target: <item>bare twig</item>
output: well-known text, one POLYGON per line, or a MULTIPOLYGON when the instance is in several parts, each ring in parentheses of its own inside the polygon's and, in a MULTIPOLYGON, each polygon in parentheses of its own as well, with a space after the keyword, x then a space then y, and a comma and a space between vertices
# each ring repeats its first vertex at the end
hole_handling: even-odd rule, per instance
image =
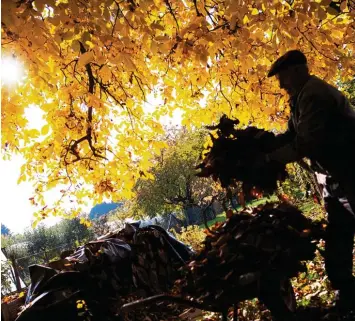
POLYGON ((147 101, 146 98, 144 91, 141 85, 142 81, 142 80, 133 73, 134 78, 135 78, 142 93, 144 100, 145 101, 147 101))
POLYGON ((219 81, 220 91, 222 95, 228 103, 230 107, 231 112, 233 108, 233 107, 230 101, 225 95, 223 92, 222 87, 221 80, 219 81))
POLYGON ((302 35, 311 45, 317 52, 326 58, 335 62, 338 62, 338 60, 334 58, 332 58, 326 55, 320 51, 308 37, 307 38, 306 32, 301 31, 297 25, 298 32, 299 31, 302 35))
POLYGON ((229 25, 229 22, 225 22, 227 23, 224 23, 220 25, 218 25, 212 29, 209 30, 209 32, 212 32, 221 28, 223 28, 229 25))
POLYGON ((193 0, 194 5, 197 16, 203 16, 199 11, 197 5, 197 0, 193 0))
POLYGON ((165 0, 165 3, 168 8, 170 13, 173 17, 175 21, 178 31, 179 29, 179 25, 177 19, 170 3, 169 0, 165 0))
POLYGON ((133 27, 130 22, 129 22, 127 18, 124 14, 121 8, 120 7, 119 3, 116 1, 115 0, 115 4, 116 4, 118 9, 121 13, 123 17, 127 23, 131 28, 135 30, 136 29, 138 28, 133 27))
POLYGON ((114 34, 115 27, 117 22, 118 17, 121 12, 121 10, 119 6, 118 7, 116 13, 115 19, 113 24, 112 25, 112 29, 111 36, 115 35, 114 34))

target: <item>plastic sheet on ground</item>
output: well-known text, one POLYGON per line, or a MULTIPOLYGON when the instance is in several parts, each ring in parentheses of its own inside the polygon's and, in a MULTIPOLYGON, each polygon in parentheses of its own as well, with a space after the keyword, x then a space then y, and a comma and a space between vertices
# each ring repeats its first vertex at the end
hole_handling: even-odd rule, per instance
POLYGON ((16 321, 32 321, 50 320, 54 321, 73 320, 115 320, 121 306, 130 300, 161 293, 170 290, 177 276, 177 271, 190 257, 192 253, 188 247, 174 238, 171 234, 158 226, 148 226, 140 228, 139 223, 127 224, 123 230, 111 233, 97 240, 78 247, 74 253, 65 259, 52 262, 47 266, 37 265, 30 266, 31 284, 28 290, 25 307, 16 321))

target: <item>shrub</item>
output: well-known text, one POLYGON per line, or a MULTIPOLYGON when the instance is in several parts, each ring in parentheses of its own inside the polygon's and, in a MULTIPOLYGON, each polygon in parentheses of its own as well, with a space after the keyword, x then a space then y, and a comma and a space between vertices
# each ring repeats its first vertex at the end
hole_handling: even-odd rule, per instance
POLYGON ((180 233, 176 232, 177 231, 172 230, 172 232, 178 240, 190 246, 191 246, 194 251, 198 251, 202 249, 203 245, 202 243, 205 239, 206 235, 203 230, 199 226, 195 225, 191 225, 186 228, 183 227, 180 233))

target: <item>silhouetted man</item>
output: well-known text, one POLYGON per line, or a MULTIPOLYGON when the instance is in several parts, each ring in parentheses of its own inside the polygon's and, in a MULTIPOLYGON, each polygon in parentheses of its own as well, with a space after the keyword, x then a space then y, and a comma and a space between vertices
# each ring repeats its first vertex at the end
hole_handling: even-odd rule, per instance
POLYGON ((329 222, 327 230, 325 264, 329 279, 334 289, 340 290, 336 306, 342 311, 347 312, 355 307, 355 281, 352 271, 353 264, 352 259, 355 229, 355 113, 346 97, 337 89, 315 76, 309 74, 306 56, 298 50, 291 50, 275 61, 269 72, 268 77, 276 76, 281 88, 285 89, 290 97, 291 116, 288 123, 288 130, 283 134, 278 136, 282 147, 275 151, 265 156, 265 161, 276 161, 286 163, 294 162, 308 156, 319 178, 323 175, 323 194, 329 222))

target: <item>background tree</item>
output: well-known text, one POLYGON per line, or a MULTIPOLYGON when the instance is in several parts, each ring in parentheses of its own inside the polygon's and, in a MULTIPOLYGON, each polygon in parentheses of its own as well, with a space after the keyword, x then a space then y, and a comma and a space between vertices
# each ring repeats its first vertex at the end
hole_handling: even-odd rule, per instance
MULTIPOLYGON (((182 123, 191 129, 216 120, 223 113, 240 119, 242 126, 252 123, 261 127, 283 130, 289 113, 284 95, 279 89, 276 80, 267 78, 266 74, 271 64, 279 55, 292 48, 299 48, 307 54, 312 72, 330 82, 350 80, 355 72, 355 62, 353 58, 355 32, 353 25, 355 13, 353 1, 311 1, 306 0, 286 1, 273 0, 267 4, 262 0, 192 1, 162 0, 102 1, 8 0, 2 4, 2 56, 15 58, 24 65, 26 78, 16 88, 2 87, 2 146, 4 157, 10 157, 12 153, 20 153, 27 162, 22 168, 20 180, 33 180, 34 194, 31 201, 35 207, 37 221, 56 211, 61 215, 62 202, 70 200, 79 206, 85 197, 91 197, 95 203, 101 203, 104 197, 117 201, 131 197, 134 184, 152 165, 152 159, 166 145, 160 140, 163 130, 160 122, 162 115, 173 115, 176 110, 182 111, 182 123), (46 124, 39 130, 28 127, 25 111, 31 104, 43 112, 46 124), (62 194, 52 206, 46 207, 43 194, 55 186, 63 187, 62 194)), ((78 215, 83 209, 77 205, 72 215, 78 215)))
POLYGON ((189 133, 184 129, 170 141, 168 148, 162 151, 161 155, 157 159, 157 164, 152 168, 153 179, 139 180, 135 188, 137 207, 141 209, 146 215, 152 217, 167 214, 174 211, 183 211, 188 220, 188 211, 195 207, 202 207, 206 202, 206 198, 216 192, 217 187, 212 179, 200 178, 195 176, 195 167, 202 152, 206 133, 205 131, 196 131, 193 133, 189 133))
POLYGON ((107 233, 112 229, 108 223, 108 214, 106 215, 104 215, 94 220, 92 225, 91 230, 93 234, 95 237, 99 237, 107 233))
POLYGON ((132 198, 124 201, 122 206, 111 212, 107 217, 107 219, 109 223, 113 229, 120 229, 124 228, 126 222, 132 220, 136 220, 145 219, 147 216, 142 209, 138 205, 136 201, 136 198, 132 198))
POLYGON ((351 81, 347 82, 342 85, 342 88, 347 95, 351 104, 355 109, 355 74, 353 78, 351 81))
MULTIPOLYGON (((4 279, 5 284, 11 284, 12 282, 18 291, 21 287, 21 279, 26 283, 28 280, 27 266, 29 266, 27 245, 22 234, 16 234, 14 235, 4 236, 3 234, 1 237, 1 249, 7 259, 4 263, 4 267, 1 272, 4 279), (24 265, 20 264, 24 261, 24 265), (11 270, 10 265, 12 268, 11 270)), ((7 286, 5 290, 7 292, 7 286)))
POLYGON ((322 202, 322 195, 317 182, 316 177, 313 171, 306 169, 302 167, 297 163, 292 163, 287 165, 287 170, 289 177, 283 182, 279 185, 278 192, 282 194, 287 196, 288 200, 292 202, 296 207, 307 201, 312 201, 321 204, 322 202))
POLYGON ((83 243, 91 241, 94 237, 94 233, 93 229, 88 227, 82 223, 83 216, 72 219, 65 219, 53 226, 47 227, 40 223, 35 229, 28 228, 24 233, 24 238, 26 242, 29 255, 36 256, 37 263, 41 261, 47 263, 60 255, 61 251, 75 248, 83 243))
POLYGON ((80 245, 93 239, 94 237, 93 231, 86 226, 80 222, 80 218, 69 219, 63 220, 54 227, 57 232, 53 234, 59 236, 59 243, 67 245, 68 249, 71 249, 76 246, 80 245))
POLYGON ((11 265, 9 261, 2 261, 1 264, 1 295, 3 296, 9 293, 13 290, 13 288, 12 284, 15 284, 15 281, 11 271, 11 265))
POLYGON ((61 246, 61 240, 56 229, 52 227, 46 228, 43 224, 39 224, 35 229, 27 229, 24 234, 27 244, 28 251, 30 255, 35 255, 39 258, 45 263, 47 263, 53 258, 50 252, 55 249, 61 246))
MULTIPOLYGON (((7 236, 1 235, 1 244, 5 251, 9 263, 18 272, 19 276, 24 282, 28 284, 29 278, 28 266, 34 264, 44 264, 59 258, 62 251, 67 250, 73 250, 78 246, 90 241, 96 237, 93 228, 88 227, 81 222, 82 217, 73 219, 64 219, 55 225, 50 227, 40 224, 34 229, 30 228, 26 229, 24 233, 7 236)), ((4 267, 2 271, 4 279, 9 270, 4 267)), ((12 279, 16 276, 11 275, 12 279)))

